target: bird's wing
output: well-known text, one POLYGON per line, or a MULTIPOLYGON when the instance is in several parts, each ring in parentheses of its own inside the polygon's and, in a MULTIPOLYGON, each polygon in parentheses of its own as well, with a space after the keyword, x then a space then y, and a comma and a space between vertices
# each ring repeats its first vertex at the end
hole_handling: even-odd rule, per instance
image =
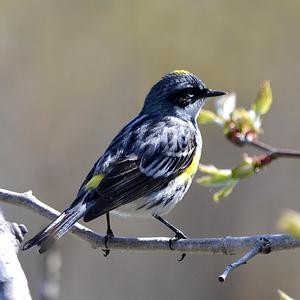
POLYGON ((159 134, 153 129, 153 136, 148 132, 147 142, 142 141, 132 150, 134 154, 125 155, 119 158, 109 169, 106 174, 97 174, 96 186, 94 186, 93 178, 89 181, 93 183, 93 189, 89 191, 89 196, 86 201, 90 201, 95 203, 86 214, 84 220, 89 221, 103 214, 120 206, 131 202, 139 198, 144 197, 164 187, 174 178, 185 171, 188 166, 192 163, 197 145, 195 132, 187 127, 183 129, 176 126, 162 128, 159 134))

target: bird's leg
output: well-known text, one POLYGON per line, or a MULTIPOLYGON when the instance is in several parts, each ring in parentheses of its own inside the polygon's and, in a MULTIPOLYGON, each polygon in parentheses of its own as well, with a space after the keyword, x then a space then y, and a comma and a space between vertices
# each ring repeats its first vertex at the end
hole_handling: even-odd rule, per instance
MULTIPOLYGON (((160 216, 156 215, 158 216, 154 216, 156 219, 165 225, 175 233, 175 236, 169 240, 169 246, 171 250, 174 250, 174 248, 172 247, 175 242, 181 239, 187 239, 188 237, 180 230, 166 220, 160 216)), ((178 260, 181 261, 185 258, 186 254, 187 253, 182 253, 181 258, 178 260)))
POLYGON ((110 251, 110 250, 107 245, 108 241, 113 237, 114 237, 113 231, 112 231, 110 223, 110 216, 108 211, 106 214, 107 228, 106 235, 104 239, 104 241, 105 249, 102 249, 104 257, 107 257, 109 255, 110 251))

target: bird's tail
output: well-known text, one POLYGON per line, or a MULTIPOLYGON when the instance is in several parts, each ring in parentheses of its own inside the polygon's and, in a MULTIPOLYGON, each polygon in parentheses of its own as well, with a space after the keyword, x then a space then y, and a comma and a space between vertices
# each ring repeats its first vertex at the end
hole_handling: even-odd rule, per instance
POLYGON ((49 249, 52 245, 54 243, 59 239, 84 215, 86 211, 86 205, 81 203, 80 203, 74 207, 66 209, 62 214, 30 240, 24 244, 23 249, 24 251, 36 245, 40 246, 39 252, 42 253, 49 249))

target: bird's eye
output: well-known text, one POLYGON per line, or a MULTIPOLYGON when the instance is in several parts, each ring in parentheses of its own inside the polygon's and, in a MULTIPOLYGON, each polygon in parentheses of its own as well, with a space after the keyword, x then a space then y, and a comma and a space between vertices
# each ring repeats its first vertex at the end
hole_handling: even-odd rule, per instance
POLYGON ((198 97, 197 92, 194 87, 190 87, 178 90, 177 90, 171 94, 169 99, 175 104, 179 106, 185 106, 195 102, 196 101, 198 97))

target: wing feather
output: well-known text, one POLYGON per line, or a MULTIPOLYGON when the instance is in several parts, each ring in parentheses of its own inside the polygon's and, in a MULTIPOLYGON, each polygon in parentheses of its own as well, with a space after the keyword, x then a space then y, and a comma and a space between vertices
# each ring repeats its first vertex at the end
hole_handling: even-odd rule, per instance
POLYGON ((197 144, 195 133, 191 130, 182 131, 175 127, 167 127, 159 137, 147 137, 148 144, 141 142, 137 149, 133 149, 133 154, 125 155, 112 164, 97 188, 91 191, 87 201, 94 201, 94 204, 87 213, 84 218, 85 222, 91 220, 103 214, 120 206, 131 202, 139 198, 144 197, 167 186, 170 181, 180 174, 191 164, 196 150, 197 144))

